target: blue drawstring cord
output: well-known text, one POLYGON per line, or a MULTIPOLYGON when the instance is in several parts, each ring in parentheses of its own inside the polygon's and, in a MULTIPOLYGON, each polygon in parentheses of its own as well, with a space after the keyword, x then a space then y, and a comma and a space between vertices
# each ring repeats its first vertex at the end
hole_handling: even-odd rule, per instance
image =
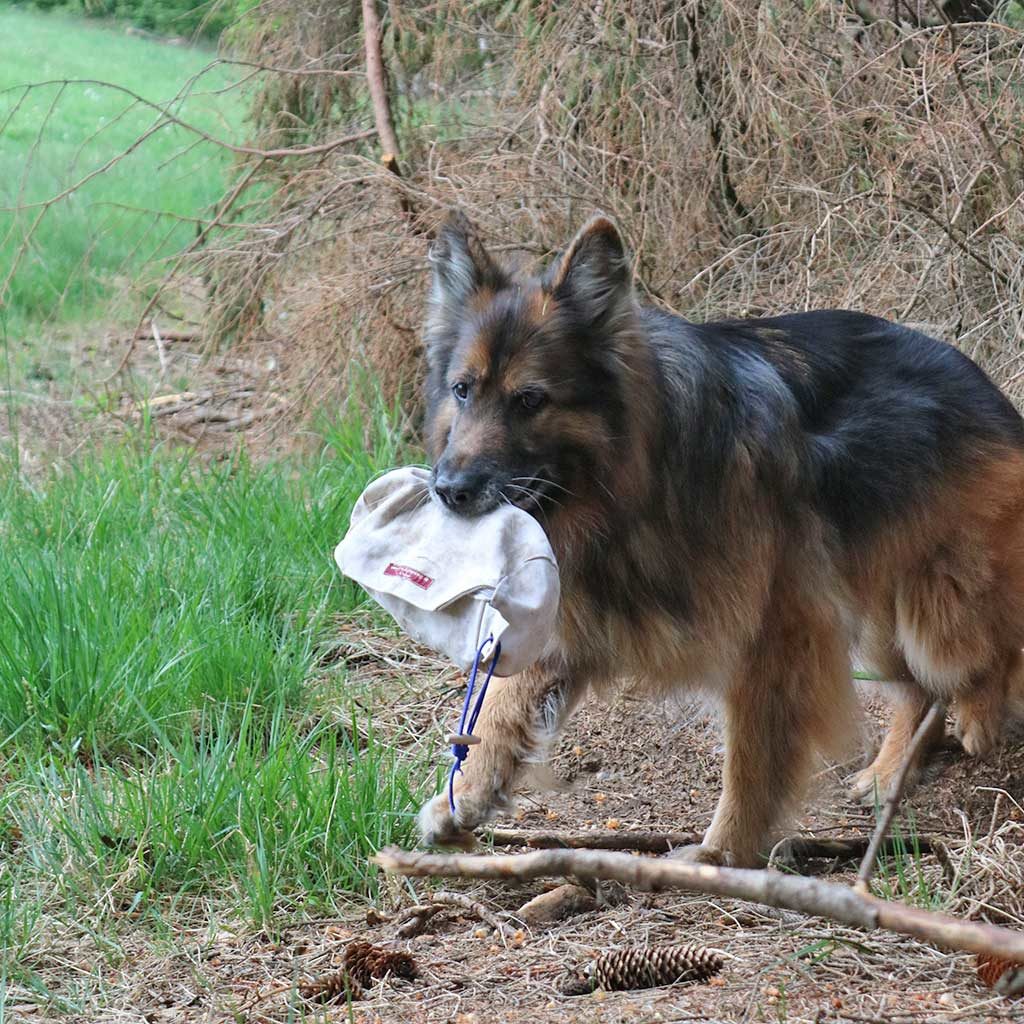
MULTIPOLYGON (((470 710, 480 663, 489 644, 494 643, 493 635, 489 635, 481 645, 477 652, 469 675, 462 713, 460 718, 458 730, 458 735, 472 735, 476 723, 490 682, 501 654, 501 644, 497 641, 488 670, 471 711, 470 710)), ((454 784, 455 775, 462 772, 462 764, 469 754, 469 746, 465 744, 453 744, 451 750, 454 760, 448 775, 448 795, 451 814, 455 815, 454 784)))

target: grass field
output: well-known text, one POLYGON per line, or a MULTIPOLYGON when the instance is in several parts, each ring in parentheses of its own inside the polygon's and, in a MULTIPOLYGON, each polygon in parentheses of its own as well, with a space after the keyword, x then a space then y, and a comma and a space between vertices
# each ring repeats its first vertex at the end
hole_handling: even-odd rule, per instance
POLYGON ((136 930, 168 922, 181 902, 204 898, 222 915, 269 927, 277 914, 327 908, 373 890, 377 881, 366 859, 381 844, 409 839, 416 802, 436 782, 431 768, 376 741, 372 721, 344 696, 344 667, 330 655, 340 616, 352 612, 364 598, 336 572, 330 551, 345 530, 353 501, 373 474, 402 458, 391 417, 381 412, 368 430, 374 439, 366 451, 367 424, 353 418, 326 428, 323 454, 309 461, 252 466, 243 456, 202 464, 191 455, 151 446, 145 437, 90 455, 41 482, 29 482, 10 461, 0 472, 0 765, 4 780, 0 803, 0 974, 32 989, 31 954, 40 930, 61 919, 109 936, 126 919, 136 930))
POLYGON ((163 127, 127 157, 50 208, 36 227, 39 204, 59 194, 130 147, 160 116, 153 110, 136 104, 128 94, 100 82, 122 87, 160 105, 170 104, 175 115, 218 138, 235 141, 243 113, 243 98, 238 91, 221 92, 232 79, 222 65, 195 79, 216 54, 125 35, 124 28, 0 6, 0 36, 4 41, 4 59, 0 63, 0 268, 0 305, 9 337, 18 341, 42 321, 76 319, 97 314, 111 298, 126 290, 145 261, 174 253, 194 235, 196 227, 175 217, 201 217, 221 192, 229 155, 179 127, 163 127), (4 295, 3 283, 15 261, 20 261, 4 295), (26 84, 52 82, 26 93, 26 84))

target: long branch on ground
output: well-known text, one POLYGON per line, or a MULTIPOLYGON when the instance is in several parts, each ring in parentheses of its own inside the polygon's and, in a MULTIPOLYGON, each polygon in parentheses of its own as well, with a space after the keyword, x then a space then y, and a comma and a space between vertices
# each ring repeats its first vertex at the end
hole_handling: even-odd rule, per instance
POLYGON ((373 860, 387 872, 414 877, 458 877, 498 880, 569 877, 587 881, 613 880, 645 891, 688 890, 747 900, 816 916, 869 931, 882 929, 906 935, 943 947, 1024 960, 1024 933, 984 923, 962 920, 949 915, 892 903, 836 883, 764 870, 728 868, 640 858, 629 854, 591 850, 553 849, 507 856, 416 853, 393 848, 382 850, 373 860))

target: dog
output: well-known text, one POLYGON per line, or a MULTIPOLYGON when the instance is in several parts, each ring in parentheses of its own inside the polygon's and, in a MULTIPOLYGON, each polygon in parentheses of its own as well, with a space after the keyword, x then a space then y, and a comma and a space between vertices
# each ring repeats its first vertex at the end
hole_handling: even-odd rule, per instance
MULTIPOLYGON (((950 705, 964 750, 981 758, 996 744, 1010 703, 1024 703, 1024 421, 977 364, 951 346, 884 319, 843 310, 698 324, 638 302, 628 253, 612 220, 596 214, 539 278, 494 262, 467 219, 456 213, 441 228, 431 252, 433 278, 427 313, 426 443, 433 462, 432 496, 460 516, 481 516, 505 501, 529 511, 543 524, 558 559, 562 594, 557 633, 531 670, 493 683, 476 730, 481 739, 457 781, 455 814, 442 794, 422 808, 418 824, 428 845, 463 845, 474 828, 507 806, 519 770, 538 759, 590 687, 605 691, 626 679, 653 697, 698 688, 722 702, 725 745, 722 795, 702 844, 679 852, 690 861, 751 866, 799 800, 818 759, 847 757, 857 733, 858 703, 850 669, 853 655, 899 687, 891 725, 873 762, 854 779, 853 795, 869 801, 890 785, 912 736, 935 700, 950 705)), ((941 716, 928 742, 944 733, 941 716)))

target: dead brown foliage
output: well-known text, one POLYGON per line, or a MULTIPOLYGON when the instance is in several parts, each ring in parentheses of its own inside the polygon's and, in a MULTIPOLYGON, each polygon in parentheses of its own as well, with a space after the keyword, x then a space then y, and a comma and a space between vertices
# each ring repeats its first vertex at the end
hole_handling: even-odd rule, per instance
MULTIPOLYGON (((1023 32, 1003 20, 954 27, 936 16, 924 25, 861 17, 856 3, 659 2, 471 4, 453 0, 443 11, 434 4, 391 4, 385 16, 385 54, 396 90, 403 178, 396 178, 369 153, 340 149, 315 160, 268 163, 252 178, 264 191, 247 224, 210 235, 200 260, 214 288, 216 325, 251 339, 283 337, 318 383, 317 395, 346 387, 352 365, 368 365, 389 395, 418 374, 420 321, 429 233, 448 207, 464 208, 494 248, 517 258, 547 257, 595 207, 614 215, 635 249, 638 287, 642 298, 696 319, 831 307, 854 308, 913 323, 962 346, 1019 399, 1024 392, 1024 143, 1023 32), (465 68, 472 43, 488 54, 481 68, 465 68), (401 215, 399 197, 417 217, 401 215)), ((346 21, 334 45, 311 47, 286 29, 275 36, 274 64, 291 61, 290 109, 311 109, 294 91, 325 90, 315 69, 352 75, 360 42, 346 21)), ((336 104, 317 130, 322 134, 367 125, 336 104)), ((346 76, 346 95, 356 102, 366 89, 346 76)), ((273 0, 294 11, 309 0, 273 0)), ((282 76, 270 76, 268 88, 281 90, 282 76)))

